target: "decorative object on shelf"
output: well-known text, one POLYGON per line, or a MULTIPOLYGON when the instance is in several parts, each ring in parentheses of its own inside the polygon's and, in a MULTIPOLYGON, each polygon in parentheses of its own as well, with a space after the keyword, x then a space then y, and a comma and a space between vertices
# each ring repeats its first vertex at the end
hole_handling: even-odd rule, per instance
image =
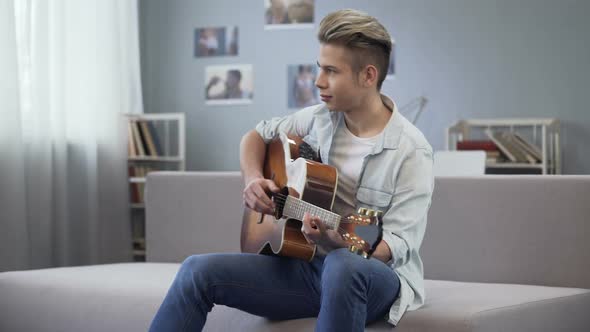
POLYGON ((447 129, 446 136, 447 150, 482 150, 486 152, 486 174, 561 174, 561 168, 560 125, 559 120, 552 118, 502 118, 498 119, 472 119, 462 120, 447 129))
POLYGON ((132 245, 134 260, 139 261, 145 260, 145 227, 144 196, 146 177, 149 172, 162 170, 173 171, 185 171, 185 117, 183 113, 147 113, 145 114, 125 114, 125 120, 127 124, 127 132, 128 162, 127 169, 128 173, 130 217, 132 234, 132 245))

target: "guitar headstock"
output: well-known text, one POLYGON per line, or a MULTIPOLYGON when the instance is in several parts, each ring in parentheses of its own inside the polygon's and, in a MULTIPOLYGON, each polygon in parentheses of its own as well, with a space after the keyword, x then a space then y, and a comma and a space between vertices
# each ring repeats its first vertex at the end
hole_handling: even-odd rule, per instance
POLYGON ((344 217, 340 226, 343 230, 341 232, 343 239, 350 243, 349 249, 350 251, 369 259, 376 247, 382 238, 382 220, 383 212, 381 211, 364 208, 359 208, 358 213, 350 214, 344 217))

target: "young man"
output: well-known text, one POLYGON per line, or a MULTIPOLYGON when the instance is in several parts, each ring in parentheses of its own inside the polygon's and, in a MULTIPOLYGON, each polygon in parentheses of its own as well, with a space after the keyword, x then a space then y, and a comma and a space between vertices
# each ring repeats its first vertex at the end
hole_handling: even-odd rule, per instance
POLYGON ((336 231, 327 230, 317 217, 306 215, 303 221, 302 232, 310 243, 318 244, 322 252, 310 262, 292 258, 254 254, 212 254, 192 256, 185 261, 152 324, 152 331, 200 330, 213 304, 223 304, 257 315, 279 320, 318 316, 316 331, 362 331, 367 323, 387 318, 390 323, 396 325, 406 310, 416 309, 424 303, 423 270, 418 251, 424 234, 433 188, 432 149, 421 133, 398 112, 394 103, 379 92, 388 67, 391 39, 385 28, 374 18, 355 10, 341 10, 328 15, 321 21, 318 37, 321 44, 318 65, 320 69, 316 82, 324 104, 309 107, 291 115, 262 122, 242 139, 240 161, 245 184, 244 199, 246 207, 272 215, 274 204, 267 194, 279 190, 274 182, 261 176, 265 153, 265 145, 280 132, 299 136, 318 151, 324 163, 335 166, 340 173, 334 211, 343 215, 362 206, 383 211, 383 238, 370 260, 349 252, 346 243, 336 231))

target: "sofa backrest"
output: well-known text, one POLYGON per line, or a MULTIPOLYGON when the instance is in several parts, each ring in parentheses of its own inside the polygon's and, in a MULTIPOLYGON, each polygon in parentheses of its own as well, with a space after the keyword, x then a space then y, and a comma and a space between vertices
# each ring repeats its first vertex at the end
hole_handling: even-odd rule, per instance
POLYGON ((571 287, 590 288, 590 176, 489 175, 478 177, 437 177, 426 233, 421 250, 426 278, 435 279, 482 282, 516 283, 571 287))
MULTIPOLYGON (((489 176, 475 177, 437 177, 426 233, 421 250, 425 268, 425 278, 432 279, 484 282, 515 283, 590 288, 590 176, 489 176)), ((146 189, 146 244, 148 261, 179 262, 192 254, 211 252, 238 252, 243 208, 242 201, 243 183, 239 172, 155 172, 148 175, 146 189)))

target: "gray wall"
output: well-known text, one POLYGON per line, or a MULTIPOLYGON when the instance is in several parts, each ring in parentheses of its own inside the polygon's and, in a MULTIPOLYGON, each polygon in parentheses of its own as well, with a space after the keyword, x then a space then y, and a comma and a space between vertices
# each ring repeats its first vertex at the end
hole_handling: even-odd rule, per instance
MULTIPOLYGON (((563 173, 590 173, 590 154, 586 142, 590 142, 590 113, 586 100, 589 91, 590 63, 590 20, 586 17, 590 12, 590 1, 520 0, 404 0, 338 1, 316 0, 316 27, 321 17, 334 10, 349 7, 366 11, 380 20, 396 40, 396 79, 384 82, 383 91, 402 105, 423 94, 430 100, 417 124, 436 150, 445 148, 444 133, 447 126, 462 118, 519 117, 558 117, 562 122, 563 173)), ((319 45, 315 39, 316 29, 265 31, 263 27, 264 0, 236 1, 140 0, 142 68, 145 112, 184 112, 187 117, 187 168, 191 170, 239 170, 238 149, 240 137, 262 119, 288 114, 291 110, 286 107, 287 64, 315 63, 319 45), (204 69, 208 64, 253 63, 255 100, 251 105, 213 106, 204 105, 204 69), (193 58, 193 32, 196 27, 239 25, 240 50, 238 57, 193 58)))

